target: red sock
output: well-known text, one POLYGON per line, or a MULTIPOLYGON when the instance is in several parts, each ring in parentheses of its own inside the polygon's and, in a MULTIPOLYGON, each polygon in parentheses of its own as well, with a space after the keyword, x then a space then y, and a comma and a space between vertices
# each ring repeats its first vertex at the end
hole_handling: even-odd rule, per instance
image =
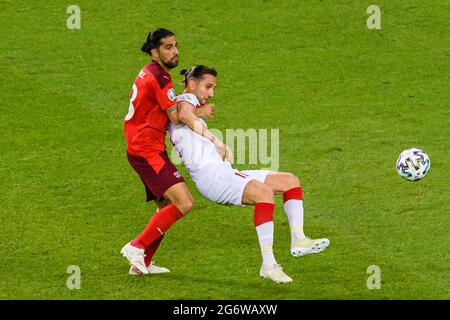
POLYGON ((163 235, 155 240, 146 248, 145 253, 145 258, 144 258, 146 266, 148 267, 150 264, 154 255, 158 248, 163 238, 163 235))
POLYGON ((255 204, 254 213, 254 223, 255 227, 256 227, 267 222, 273 221, 274 205, 275 204, 269 203, 257 203, 255 204))
POLYGON ((145 249, 154 241, 166 232, 175 222, 183 217, 183 215, 178 209, 175 205, 171 204, 159 210, 153 215, 148 224, 141 234, 133 241, 131 243, 132 245, 140 248, 145 249))
POLYGON ((254 222, 256 229, 259 243, 263 260, 263 265, 267 266, 271 266, 276 263, 272 248, 273 244, 274 232, 273 213, 274 215, 274 204, 270 203, 256 203, 254 211, 254 222))
POLYGON ((295 187, 283 193, 283 197, 284 203, 290 200, 302 200, 302 191, 301 187, 295 187))

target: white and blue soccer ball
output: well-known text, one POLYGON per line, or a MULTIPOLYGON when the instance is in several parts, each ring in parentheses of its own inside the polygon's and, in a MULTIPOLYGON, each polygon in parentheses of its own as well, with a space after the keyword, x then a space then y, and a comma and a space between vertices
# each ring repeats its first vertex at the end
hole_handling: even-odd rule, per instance
POLYGON ((410 181, 414 181, 422 179, 428 172, 430 168, 431 164, 429 156, 422 150, 417 148, 413 148, 402 151, 397 160, 396 167, 398 172, 400 176, 410 181))

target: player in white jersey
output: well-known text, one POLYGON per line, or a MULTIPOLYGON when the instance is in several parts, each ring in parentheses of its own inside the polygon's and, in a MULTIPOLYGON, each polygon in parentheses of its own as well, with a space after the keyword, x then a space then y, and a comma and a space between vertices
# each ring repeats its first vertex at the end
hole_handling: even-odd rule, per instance
POLYGON ((207 103, 208 99, 213 97, 217 73, 215 69, 200 65, 188 70, 182 70, 185 77, 186 91, 177 97, 179 119, 183 124, 169 124, 169 134, 174 147, 180 155, 192 179, 203 196, 210 200, 220 204, 243 205, 255 205, 254 220, 261 249, 263 261, 260 271, 260 277, 268 278, 278 283, 287 283, 293 281, 282 269, 275 259, 272 248, 274 227, 273 223, 274 201, 274 194, 283 194, 284 202, 284 210, 287 215, 291 233, 291 255, 297 257, 312 253, 322 252, 329 244, 329 240, 325 238, 319 239, 308 239, 303 232, 303 208, 302 191, 298 177, 290 173, 261 170, 244 170, 240 171, 233 169, 229 161, 232 155, 228 147, 219 141, 215 136, 210 133, 204 120, 196 116, 194 110, 207 103))

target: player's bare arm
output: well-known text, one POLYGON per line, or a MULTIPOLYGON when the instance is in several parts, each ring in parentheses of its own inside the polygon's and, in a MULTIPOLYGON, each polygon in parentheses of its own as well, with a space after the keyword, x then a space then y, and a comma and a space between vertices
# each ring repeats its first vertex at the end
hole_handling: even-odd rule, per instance
POLYGON ((204 137, 213 142, 218 140, 204 125, 199 119, 195 112, 195 108, 190 104, 186 102, 182 101, 177 103, 178 107, 178 117, 179 121, 185 124, 192 130, 196 133, 204 137))
POLYGON ((216 149, 223 159, 228 159, 226 160, 231 161, 232 157, 232 153, 229 147, 226 145, 219 139, 210 132, 199 119, 195 113, 195 108, 190 104, 186 102, 182 101, 178 103, 178 117, 179 121, 183 123, 196 133, 204 137, 209 140, 215 145, 216 149))
POLYGON ((175 124, 180 124, 179 118, 178 115, 178 111, 177 104, 174 104, 173 106, 166 110, 167 116, 168 116, 170 121, 175 124))
MULTIPOLYGON (((193 112, 197 117, 198 119, 199 117, 206 118, 213 118, 214 116, 214 111, 215 107, 214 104, 212 104, 208 103, 198 108, 194 108, 193 112)), ((179 124, 181 123, 178 116, 178 108, 176 104, 175 105, 166 110, 166 112, 171 122, 175 124, 179 124)))

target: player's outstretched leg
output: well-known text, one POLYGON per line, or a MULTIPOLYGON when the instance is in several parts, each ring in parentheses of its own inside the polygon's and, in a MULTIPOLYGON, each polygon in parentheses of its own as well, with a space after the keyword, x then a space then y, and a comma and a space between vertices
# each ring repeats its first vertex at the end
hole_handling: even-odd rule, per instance
MULTIPOLYGON (((163 238, 163 235, 155 240, 145 249, 144 257, 145 264, 149 272, 148 274, 170 273, 169 269, 162 267, 156 266, 152 260, 152 259, 158 248, 163 238)), ((170 204, 169 200, 164 198, 159 201, 156 201, 158 208, 156 212, 170 204)), ((129 270, 129 274, 135 276, 140 276, 145 275, 132 265, 131 265, 129 270)))
POLYGON ((270 186, 276 194, 283 194, 284 205, 283 206, 288 219, 291 233, 291 255, 297 257, 312 253, 317 253, 323 251, 331 243, 327 238, 313 239, 306 237, 303 230, 304 212, 303 205, 302 190, 299 179, 291 173, 277 172, 270 172, 264 183, 270 186))
POLYGON ((177 221, 183 217, 183 215, 179 209, 175 205, 171 204, 156 212, 151 218, 147 226, 136 238, 136 239, 124 246, 121 251, 122 255, 127 258, 131 265, 144 274, 149 274, 145 259, 145 253, 148 247, 154 242, 161 241, 163 234, 177 221))
POLYGON ((288 275, 284 273, 281 266, 276 261, 272 250, 273 242, 274 226, 273 222, 274 202, 274 195, 271 188, 256 180, 252 180, 246 185, 242 199, 243 204, 254 204, 254 222, 257 233, 262 255, 263 261, 260 271, 260 276, 264 278, 268 278, 277 283, 288 283, 293 280, 288 275))
POLYGON ((159 210, 153 215, 143 232, 134 240, 123 247, 121 251, 122 255, 127 258, 132 266, 129 273, 134 275, 138 271, 144 274, 171 272, 167 269, 158 267, 151 263, 152 258, 158 248, 164 234, 174 223, 180 219, 192 209, 193 205, 193 198, 186 186, 185 183, 178 183, 169 188, 164 194, 165 198, 170 200, 170 204, 159 210))

